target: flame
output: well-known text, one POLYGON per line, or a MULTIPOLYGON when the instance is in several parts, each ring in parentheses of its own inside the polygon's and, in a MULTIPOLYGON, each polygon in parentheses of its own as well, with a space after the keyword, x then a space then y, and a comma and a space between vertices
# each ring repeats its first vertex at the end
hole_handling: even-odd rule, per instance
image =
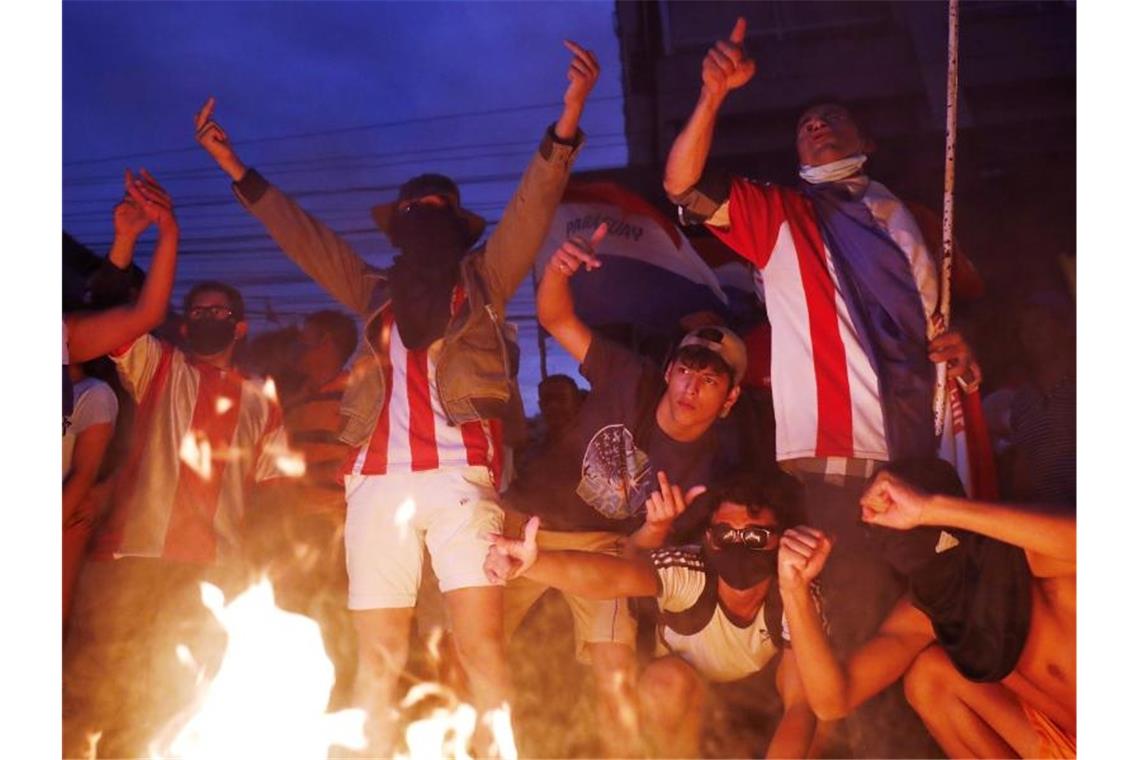
POLYGON ((234 403, 233 399, 223 396, 217 398, 215 406, 216 414, 223 415, 233 407, 234 403))
MULTIPOLYGON (((202 600, 224 626, 229 639, 222 664, 213 680, 202 685, 193 713, 167 728, 178 733, 169 741, 157 740, 150 747, 152 757, 175 758, 260 757, 325 758, 331 743, 357 750, 365 748, 362 710, 348 710, 326 715, 325 703, 334 679, 334 670, 325 653, 318 624, 308 618, 277 609, 269 581, 264 578, 225 606, 221 589, 202 583, 202 600)), ((198 670, 200 682, 204 680, 204 671, 187 652, 179 652, 181 662, 198 670)))
POLYGON ((278 396, 275 382, 272 377, 267 377, 263 385, 263 391, 264 395, 274 402, 278 402, 278 396))
POLYGON ((290 451, 278 455, 275 459, 275 463, 278 470, 286 477, 295 478, 304 477, 306 470, 306 464, 303 455, 298 452, 290 451))
POLYGON ((179 454, 181 460, 206 481, 210 479, 212 470, 212 455, 210 443, 207 437, 191 429, 183 437, 179 454))

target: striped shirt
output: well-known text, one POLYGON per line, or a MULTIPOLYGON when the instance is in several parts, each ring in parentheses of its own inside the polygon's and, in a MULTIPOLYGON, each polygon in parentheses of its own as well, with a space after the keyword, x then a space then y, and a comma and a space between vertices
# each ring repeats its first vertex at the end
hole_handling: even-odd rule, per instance
POLYGON ((299 511, 309 513, 336 513, 343 517, 345 506, 344 487, 338 480, 349 447, 338 439, 337 433, 341 420, 339 408, 347 383, 348 373, 343 371, 318 388, 304 391, 304 395, 284 400, 284 423, 291 444, 305 459, 305 477, 300 483, 311 487, 299 504, 299 511))
POLYGON ((129 453, 117 477, 114 507, 94 540, 92 557, 102 559, 135 556, 207 564, 232 556, 238 548, 249 486, 287 473, 292 462, 279 406, 260 385, 234 370, 224 370, 194 360, 181 351, 147 334, 111 355, 124 386, 138 405, 129 453))
MULTIPOLYGON (((729 198, 708 221, 710 229, 728 245, 763 271, 765 299, 772 330, 771 381, 776 420, 777 460, 811 457, 847 457, 889 460, 877 375, 861 344, 839 288, 830 251, 825 244, 810 200, 797 190, 733 178, 729 198)), ((937 269, 913 216, 900 201, 881 184, 861 177, 852 180, 866 190, 862 197, 875 219, 907 256, 928 319, 934 311, 938 292, 937 269)))
MULTIPOLYGON (((430 348, 409 351, 402 342, 390 308, 382 316, 380 345, 388 348, 382 362, 385 379, 385 397, 379 418, 367 444, 352 451, 343 474, 379 475, 400 472, 417 472, 449 467, 486 466, 491 472, 495 483, 500 480, 502 456, 502 420, 473 421, 456 426, 449 423, 440 403, 435 377, 437 351, 442 342, 436 341, 430 348)), ((453 302, 453 313, 462 296, 459 291, 453 302)))

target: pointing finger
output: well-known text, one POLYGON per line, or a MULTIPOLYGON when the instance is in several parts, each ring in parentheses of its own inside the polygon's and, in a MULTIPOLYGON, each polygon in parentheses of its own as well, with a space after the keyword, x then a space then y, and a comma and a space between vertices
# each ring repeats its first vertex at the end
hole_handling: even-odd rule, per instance
POLYGON ((195 119, 196 129, 201 129, 210 119, 215 106, 215 98, 210 96, 197 114, 195 119))
POLYGON ((732 43, 739 45, 743 42, 746 31, 747 25, 746 19, 743 17, 738 17, 729 38, 732 43))
POLYGON ((605 236, 608 230, 608 223, 604 222, 599 224, 591 236, 590 241, 591 245, 595 245, 601 241, 605 236))

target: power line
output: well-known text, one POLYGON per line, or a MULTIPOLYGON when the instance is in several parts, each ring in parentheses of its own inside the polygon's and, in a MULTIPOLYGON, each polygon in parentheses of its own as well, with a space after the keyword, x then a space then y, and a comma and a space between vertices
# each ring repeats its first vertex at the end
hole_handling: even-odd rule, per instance
MULTIPOLYGON (((238 144, 245 146, 255 144, 316 137, 435 122, 523 112, 537 109, 561 106, 561 101, 468 112, 464 112, 411 118, 371 124, 248 139, 238 144)), ((168 155, 200 150, 196 144, 188 147, 163 149, 64 162, 63 167, 86 165, 161 155, 168 155)), ((624 94, 605 96, 593 96, 590 102, 598 102, 624 99, 624 94)))

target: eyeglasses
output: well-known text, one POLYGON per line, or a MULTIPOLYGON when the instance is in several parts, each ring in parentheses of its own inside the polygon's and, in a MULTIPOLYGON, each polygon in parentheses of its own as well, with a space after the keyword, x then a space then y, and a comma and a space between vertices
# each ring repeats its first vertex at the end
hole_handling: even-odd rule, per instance
POLYGON ((213 319, 223 320, 230 319, 233 315, 233 310, 225 306, 198 306, 190 309, 188 315, 191 320, 198 320, 208 316, 213 319))
POLYGON ((768 550, 767 546, 771 539, 777 535, 777 530, 753 525, 742 528, 735 528, 725 523, 714 523, 710 529, 712 544, 719 549, 723 548, 727 545, 742 544, 752 551, 773 551, 775 546, 768 550))

